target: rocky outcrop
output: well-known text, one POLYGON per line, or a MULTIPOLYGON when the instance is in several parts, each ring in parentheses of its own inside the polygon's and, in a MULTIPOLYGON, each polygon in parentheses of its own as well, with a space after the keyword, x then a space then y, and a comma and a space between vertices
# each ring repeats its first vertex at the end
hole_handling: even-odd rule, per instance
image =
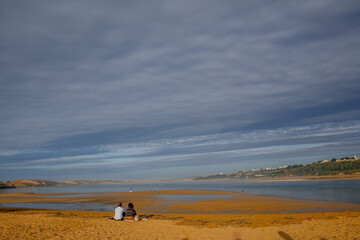
POLYGON ((41 180, 16 180, 18 181, 13 181, 8 184, 10 184, 16 187, 22 187, 39 186, 52 186, 59 185, 59 183, 55 181, 41 180))
POLYGON ((15 188, 15 186, 11 185, 12 184, 0 182, 0 189, 9 188, 15 188))

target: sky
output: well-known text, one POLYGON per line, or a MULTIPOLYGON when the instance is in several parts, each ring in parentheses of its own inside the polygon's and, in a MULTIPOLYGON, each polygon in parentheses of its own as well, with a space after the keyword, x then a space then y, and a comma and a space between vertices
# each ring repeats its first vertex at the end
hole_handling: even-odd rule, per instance
POLYGON ((24 179, 73 180, 171 180, 209 174, 297 164, 306 164, 321 160, 360 154, 360 0, 249 1, 200 1, 196 0, 172 1, 66 1, 39 0, 27 1, 0 0, 0 181, 24 179))

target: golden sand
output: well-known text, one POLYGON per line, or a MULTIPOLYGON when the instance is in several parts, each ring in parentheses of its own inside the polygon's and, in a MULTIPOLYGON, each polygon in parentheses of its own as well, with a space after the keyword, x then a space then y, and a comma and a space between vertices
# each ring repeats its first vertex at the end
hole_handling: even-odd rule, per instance
POLYGON ((72 194, 26 194, 22 193, 0 194, 0 203, 25 203, 29 202, 48 203, 71 203, 78 202, 89 203, 93 202, 115 204, 120 200, 124 203, 133 202, 137 211, 143 220, 136 222, 110 221, 108 217, 113 217, 113 213, 80 212, 70 211, 22 209, 0 208, 0 239, 124 239, 128 240, 137 239, 178 239, 182 240, 203 239, 282 239, 321 239, 360 239, 360 204, 325 203, 323 202, 282 199, 249 195, 245 194, 207 191, 160 191, 157 192, 114 193, 77 196, 74 198, 60 198, 60 196, 72 194), (199 199, 195 201, 171 200, 160 197, 165 195, 194 195, 194 199, 199 195, 211 195, 228 196, 222 199, 206 200, 199 199))
POLYGON ((149 219, 136 222, 110 221, 106 218, 113 216, 109 213, 76 212, 43 210, 31 210, 9 211, 2 209, 0 216, 0 239, 122 239, 126 240, 145 239, 149 240, 158 239, 194 240, 199 239, 287 239, 317 239, 321 240, 328 239, 360 239, 359 231, 360 227, 360 212, 354 212, 291 214, 268 214, 244 215, 141 215, 149 219))

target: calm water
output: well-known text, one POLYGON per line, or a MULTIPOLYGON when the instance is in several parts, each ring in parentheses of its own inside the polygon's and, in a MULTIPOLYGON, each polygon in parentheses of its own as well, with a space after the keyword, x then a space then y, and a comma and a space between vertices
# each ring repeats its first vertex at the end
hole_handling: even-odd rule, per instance
POLYGON ((188 203, 196 202, 200 200, 210 200, 223 199, 232 198, 235 196, 227 195, 179 195, 159 195, 158 197, 162 198, 166 200, 177 201, 175 202, 180 202, 184 201, 188 203))
POLYGON ((127 184, 105 185, 85 185, 63 186, 33 187, 9 189, 0 189, 0 193, 22 192, 46 194, 49 193, 96 193, 119 192, 128 192, 131 187, 133 191, 146 191, 155 189, 158 190, 209 190, 235 192, 243 192, 249 194, 270 196, 288 198, 308 200, 328 201, 335 202, 360 203, 360 180, 353 180, 351 181, 337 181, 291 182, 254 183, 232 183, 210 182, 182 183, 168 183, 146 184, 127 184))
POLYGON ((94 203, 8 203, 6 204, 0 204, 0 207, 13 208, 18 208, 39 209, 58 210, 77 211, 81 211, 102 212, 111 212, 114 210, 114 206, 104 204, 94 203))

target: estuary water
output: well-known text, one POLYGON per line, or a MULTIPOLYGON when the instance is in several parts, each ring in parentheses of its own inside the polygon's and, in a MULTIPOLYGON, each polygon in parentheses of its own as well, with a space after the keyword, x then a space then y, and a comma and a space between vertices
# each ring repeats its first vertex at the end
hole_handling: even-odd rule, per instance
POLYGON ((0 189, 0 193, 6 193, 23 192, 40 194, 59 193, 99 193, 122 192, 128 192, 131 188, 132 191, 165 190, 200 190, 213 191, 240 192, 244 191, 244 193, 248 194, 287 198, 305 200, 310 200, 336 202, 355 203, 360 204, 360 180, 349 180, 345 181, 320 181, 298 182, 274 182, 252 183, 211 182, 174 182, 152 183, 132 183, 101 185, 83 185, 61 186, 33 187, 27 187, 11 189, 0 189))

